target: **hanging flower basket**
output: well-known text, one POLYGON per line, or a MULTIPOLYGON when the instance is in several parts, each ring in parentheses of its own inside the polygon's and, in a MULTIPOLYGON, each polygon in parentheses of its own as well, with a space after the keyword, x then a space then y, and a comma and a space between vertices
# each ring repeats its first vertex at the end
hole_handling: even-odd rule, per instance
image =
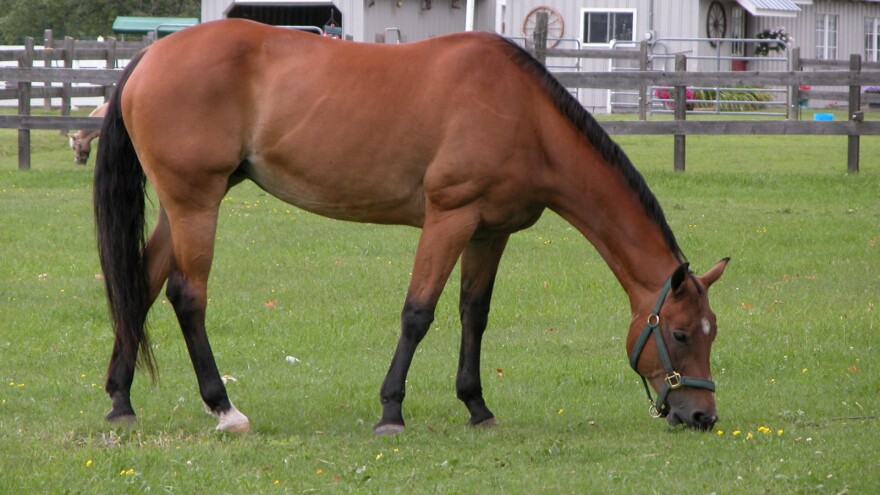
POLYGON ((779 27, 774 29, 766 29, 755 36, 758 39, 767 40, 769 41, 757 43, 755 49, 755 55, 760 56, 768 56, 771 51, 778 53, 784 51, 793 40, 785 31, 785 27, 779 27))

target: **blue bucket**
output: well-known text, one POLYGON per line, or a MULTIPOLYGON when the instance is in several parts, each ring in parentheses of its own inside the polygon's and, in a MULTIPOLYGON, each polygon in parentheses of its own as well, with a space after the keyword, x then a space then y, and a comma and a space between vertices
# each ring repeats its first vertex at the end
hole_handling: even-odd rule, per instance
POLYGON ((817 113, 815 114, 814 115, 814 121, 832 121, 833 119, 833 114, 825 113, 817 113))

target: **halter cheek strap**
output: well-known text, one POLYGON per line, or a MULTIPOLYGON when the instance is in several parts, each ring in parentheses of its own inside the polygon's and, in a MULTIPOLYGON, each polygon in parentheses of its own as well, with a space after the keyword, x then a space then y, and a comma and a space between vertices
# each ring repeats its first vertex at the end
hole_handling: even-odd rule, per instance
POLYGON ((657 418, 664 416, 669 412, 665 402, 670 391, 683 387, 700 388, 715 392, 715 386, 713 381, 706 379, 684 376, 674 370, 667 348, 660 329, 660 312, 671 286, 671 278, 664 284, 652 313, 648 316, 646 324, 642 332, 638 338, 629 357, 631 367, 638 373, 637 364, 642 351, 649 337, 653 335, 658 353, 666 374, 663 384, 658 394, 656 401, 653 399, 647 379, 640 374, 650 405, 648 411, 652 417, 657 418))

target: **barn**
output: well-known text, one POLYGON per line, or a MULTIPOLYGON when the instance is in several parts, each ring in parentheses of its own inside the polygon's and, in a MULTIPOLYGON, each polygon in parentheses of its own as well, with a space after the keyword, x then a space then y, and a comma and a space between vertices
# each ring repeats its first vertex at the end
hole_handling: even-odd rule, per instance
MULTIPOLYGON (((880 1, 873 0, 408 0, 202 0, 202 22, 229 17, 242 17, 276 25, 312 26, 355 41, 391 43, 411 42, 451 32, 470 30, 494 31, 522 42, 531 35, 538 10, 549 12, 551 43, 560 48, 612 48, 635 49, 638 42, 648 39, 656 68, 665 68, 674 53, 685 53, 694 61, 688 68, 702 70, 788 70, 787 52, 756 54, 757 38, 785 33, 789 46, 798 46, 804 58, 843 60, 853 53, 861 54, 864 61, 880 61, 880 1)), ((555 70, 627 70, 608 60, 586 60, 579 62, 549 59, 548 66, 555 70)), ((603 90, 581 90, 578 95, 584 105, 596 112, 616 111, 613 95, 603 90)))

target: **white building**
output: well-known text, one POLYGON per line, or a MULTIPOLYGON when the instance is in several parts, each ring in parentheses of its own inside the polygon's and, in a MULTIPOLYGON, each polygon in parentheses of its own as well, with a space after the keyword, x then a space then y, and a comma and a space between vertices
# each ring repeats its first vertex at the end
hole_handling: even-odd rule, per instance
MULTIPOLYGON (((739 43, 729 39, 751 39, 766 30, 784 29, 791 37, 790 45, 800 47, 801 57, 846 60, 853 53, 861 54, 865 61, 880 61, 880 1, 876 0, 202 0, 202 22, 229 17, 244 17, 275 25, 307 25, 322 28, 334 21, 344 37, 357 41, 395 43, 415 41, 455 31, 473 30, 494 31, 512 38, 530 37, 537 10, 544 9, 550 13, 550 36, 560 39, 558 47, 608 48, 612 46, 631 47, 643 39, 650 39, 652 53, 658 55, 654 63, 662 63, 662 54, 685 53, 697 59, 688 68, 706 70, 734 70, 746 68, 763 69, 770 63, 754 57, 755 44, 739 43), (728 38, 720 43, 711 43, 705 38, 728 38), (730 57, 746 57, 736 62, 730 57)), ((588 108, 599 112, 607 109, 608 91, 581 91, 580 98, 588 108)), ((608 60, 584 60, 578 69, 594 71, 612 70, 608 60)), ((563 65, 571 69, 575 61, 548 60, 548 65, 563 65)), ((783 51, 777 62, 786 64, 783 51)))

